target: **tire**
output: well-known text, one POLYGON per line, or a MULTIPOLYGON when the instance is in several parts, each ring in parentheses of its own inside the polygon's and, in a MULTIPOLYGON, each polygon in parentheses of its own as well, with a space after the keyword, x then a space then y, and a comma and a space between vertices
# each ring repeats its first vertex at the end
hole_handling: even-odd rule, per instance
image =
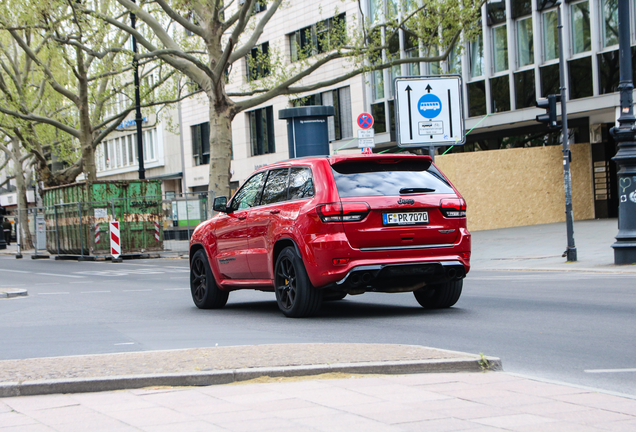
POLYGON ((229 292, 219 289, 216 283, 208 262, 207 256, 204 250, 198 250, 193 256, 190 267, 190 281, 192 298, 196 306, 201 309, 219 309, 224 307, 228 300, 229 292))
POLYGON ((426 309, 435 309, 448 308, 456 304, 460 297, 463 285, 463 279, 460 279, 434 285, 426 286, 418 290, 414 291, 414 296, 419 304, 426 309))
POLYGON ((285 316, 296 318, 312 316, 320 309, 323 292, 313 287, 307 275, 302 259, 294 247, 287 247, 281 251, 276 261, 275 268, 275 291, 277 303, 281 311, 285 316))

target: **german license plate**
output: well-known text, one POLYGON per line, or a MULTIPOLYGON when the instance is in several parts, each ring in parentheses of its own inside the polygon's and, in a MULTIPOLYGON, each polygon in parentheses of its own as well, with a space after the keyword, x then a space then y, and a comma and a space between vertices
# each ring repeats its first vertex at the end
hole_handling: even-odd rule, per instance
POLYGON ((386 227, 386 225, 407 225, 428 224, 428 212, 404 212, 402 213, 383 213, 383 223, 386 227))

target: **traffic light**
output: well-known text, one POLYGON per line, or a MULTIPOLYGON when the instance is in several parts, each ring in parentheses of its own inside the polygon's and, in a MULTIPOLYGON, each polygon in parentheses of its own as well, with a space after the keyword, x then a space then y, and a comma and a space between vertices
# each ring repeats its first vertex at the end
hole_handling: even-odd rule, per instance
POLYGON ((536 106, 546 110, 546 114, 541 114, 536 116, 536 121, 547 124, 548 128, 555 129, 561 127, 561 123, 557 121, 557 116, 556 103, 561 101, 561 96, 556 94, 550 94, 547 98, 536 100, 536 106))

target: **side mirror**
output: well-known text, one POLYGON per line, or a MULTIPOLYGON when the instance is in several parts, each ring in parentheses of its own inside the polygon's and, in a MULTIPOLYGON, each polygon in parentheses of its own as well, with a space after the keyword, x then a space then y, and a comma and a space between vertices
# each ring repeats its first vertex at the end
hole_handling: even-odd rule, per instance
POLYGON ((217 197, 214 199, 213 206, 213 210, 219 212, 227 212, 227 197, 222 196, 224 197, 217 197))

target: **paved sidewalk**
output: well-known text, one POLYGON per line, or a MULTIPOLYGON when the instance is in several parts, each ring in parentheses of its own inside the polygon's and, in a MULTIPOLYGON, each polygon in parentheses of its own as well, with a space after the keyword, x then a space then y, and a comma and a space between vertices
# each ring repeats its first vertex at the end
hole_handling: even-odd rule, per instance
POLYGON ((567 245, 566 223, 558 223, 472 232, 471 269, 480 270, 515 270, 574 271, 620 273, 636 273, 636 265, 615 265, 612 245, 618 232, 617 219, 601 219, 595 220, 578 221, 574 223, 574 237, 578 258, 577 262, 566 262, 566 258, 562 257, 567 245))
POLYGON ((319 377, 306 380, 273 379, 268 382, 201 387, 175 388, 161 387, 111 392, 5 398, 0 400, 0 432, 142 431, 236 431, 282 432, 323 431, 466 431, 477 432, 496 431, 567 432, 636 431, 636 401, 573 387, 540 382, 501 372, 480 373, 428 374, 362 377, 347 375, 319 377))

